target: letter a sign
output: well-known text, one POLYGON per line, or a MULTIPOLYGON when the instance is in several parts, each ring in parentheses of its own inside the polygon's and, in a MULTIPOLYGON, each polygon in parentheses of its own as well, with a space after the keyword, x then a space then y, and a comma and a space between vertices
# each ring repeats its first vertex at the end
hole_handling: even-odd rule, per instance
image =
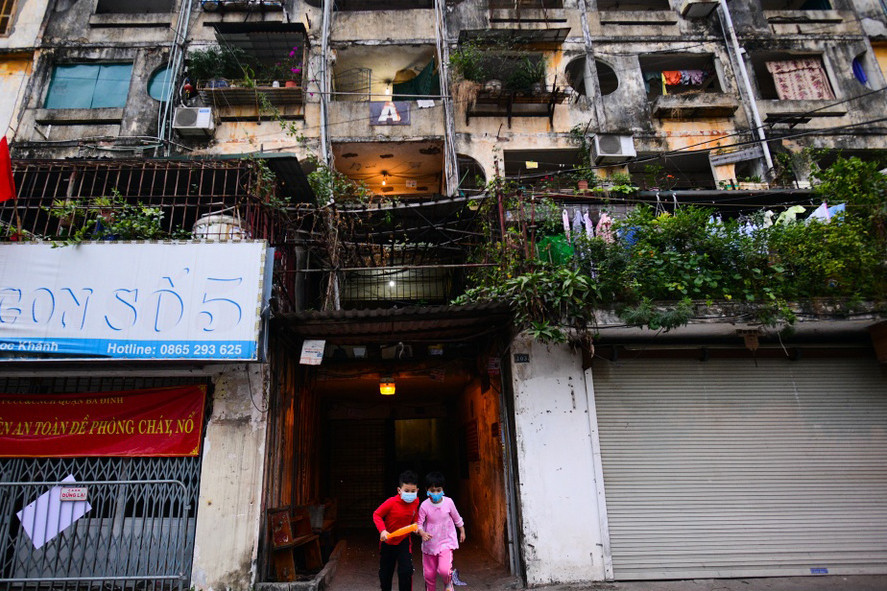
POLYGON ((410 103, 406 101, 389 101, 387 102, 370 102, 370 125, 410 125, 410 103))

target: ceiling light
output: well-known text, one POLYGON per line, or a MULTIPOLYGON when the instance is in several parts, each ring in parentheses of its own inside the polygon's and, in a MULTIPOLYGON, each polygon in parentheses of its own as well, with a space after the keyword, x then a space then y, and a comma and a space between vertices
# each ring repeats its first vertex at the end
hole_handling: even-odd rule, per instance
POLYGON ((379 389, 381 395, 394 395, 396 386, 394 378, 389 376, 380 378, 379 389))

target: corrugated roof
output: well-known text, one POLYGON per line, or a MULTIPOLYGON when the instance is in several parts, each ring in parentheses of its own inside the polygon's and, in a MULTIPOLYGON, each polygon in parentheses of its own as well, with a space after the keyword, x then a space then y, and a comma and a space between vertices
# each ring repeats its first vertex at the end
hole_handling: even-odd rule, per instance
POLYGON ((321 338, 340 344, 359 344, 397 340, 407 342, 443 342, 468 341, 507 329, 511 326, 512 316, 507 306, 499 303, 483 303, 460 306, 414 306, 401 308, 383 309, 293 312, 279 316, 276 321, 284 324, 289 332, 299 338, 321 338))

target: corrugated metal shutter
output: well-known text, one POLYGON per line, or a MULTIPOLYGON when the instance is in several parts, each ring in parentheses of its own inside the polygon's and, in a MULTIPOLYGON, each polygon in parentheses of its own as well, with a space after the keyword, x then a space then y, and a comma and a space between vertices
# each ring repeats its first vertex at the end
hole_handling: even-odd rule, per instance
POLYGON ((614 572, 616 580, 794 575, 829 574, 887 574, 887 378, 874 359, 804 360, 806 361, 748 360, 633 360, 595 364, 593 374, 614 572))

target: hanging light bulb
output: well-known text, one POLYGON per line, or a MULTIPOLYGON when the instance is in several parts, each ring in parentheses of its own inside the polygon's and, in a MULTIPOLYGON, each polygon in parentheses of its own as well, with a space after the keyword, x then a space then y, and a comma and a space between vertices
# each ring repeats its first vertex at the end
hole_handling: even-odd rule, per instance
POLYGON ((387 182, 387 176, 388 176, 386 171, 382 171, 382 186, 386 186, 387 182))
POLYGON ((385 376, 380 378, 379 390, 381 395, 394 395, 395 393, 396 386, 394 378, 390 376, 385 376))

